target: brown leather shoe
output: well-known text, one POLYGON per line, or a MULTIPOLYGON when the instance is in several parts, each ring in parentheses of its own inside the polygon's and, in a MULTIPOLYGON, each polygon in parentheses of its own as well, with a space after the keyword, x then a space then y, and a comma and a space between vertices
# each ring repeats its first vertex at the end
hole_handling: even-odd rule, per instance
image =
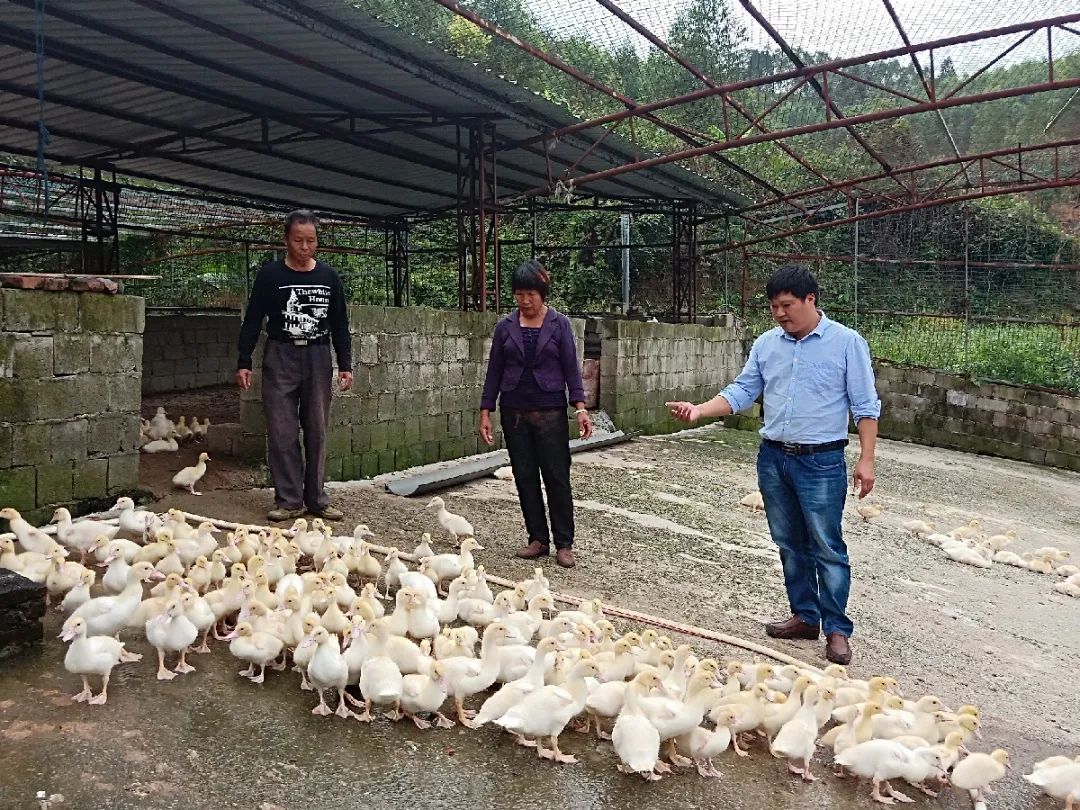
POLYGON ((560 548, 556 550, 556 561, 558 565, 564 568, 571 568, 575 567, 576 563, 574 552, 571 548, 560 548))
POLYGON ((849 643, 847 637, 841 633, 837 632, 827 634, 826 655, 827 660, 834 664, 846 665, 850 663, 852 655, 849 643))
POLYGON ((541 556, 548 556, 550 552, 547 544, 535 540, 520 548, 516 553, 517 557, 525 559, 535 559, 541 556))
POLYGON ((817 640, 820 635, 820 626, 806 623, 798 616, 793 616, 787 620, 780 622, 772 622, 765 625, 766 634, 770 637, 784 639, 798 639, 817 640))

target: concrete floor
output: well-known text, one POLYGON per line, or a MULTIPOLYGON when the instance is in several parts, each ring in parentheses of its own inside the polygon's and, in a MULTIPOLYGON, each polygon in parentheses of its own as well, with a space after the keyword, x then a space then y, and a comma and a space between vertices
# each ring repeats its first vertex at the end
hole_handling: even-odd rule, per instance
MULTIPOLYGON (((870 807, 868 786, 828 778, 807 787, 793 778, 759 746, 746 762, 727 753, 718 759, 722 781, 682 773, 651 785, 617 773, 611 748, 567 731, 564 748, 582 759, 577 766, 556 767, 509 743, 496 729, 423 732, 384 720, 371 725, 312 716, 313 695, 299 691, 295 674, 272 674, 261 688, 235 676, 240 666, 221 647, 192 661, 199 671, 164 684, 155 680, 150 659, 117 669, 105 708, 69 703, 80 684, 63 670, 58 617, 52 617, 43 651, 4 665, 0 678, 0 740, 4 754, 0 808, 35 808, 34 792, 64 793, 62 808, 186 808, 491 807, 870 807)), ((935 693, 948 703, 976 702, 984 712, 984 751, 1001 744, 1013 754, 1014 769, 989 802, 990 808, 1055 807, 1018 778, 1039 757, 1080 751, 1080 705, 1074 679, 1080 646, 1080 601, 1051 592, 1053 578, 999 565, 987 571, 961 566, 897 529, 907 517, 936 518, 945 529, 979 515, 990 530, 1019 529, 1018 552, 1053 543, 1080 555, 1080 475, 903 444, 882 443, 877 499, 888 511, 872 524, 862 524, 850 505, 846 529, 855 572, 851 611, 856 622, 854 675, 895 674, 908 695, 935 693)), ((786 612, 781 581, 763 518, 737 505, 753 486, 754 435, 711 427, 574 457, 580 567, 570 572, 546 566, 554 588, 760 641, 760 621, 786 612)), ((530 568, 511 556, 523 532, 511 482, 487 479, 444 493, 450 507, 471 519, 487 549, 478 558, 493 572, 520 579, 530 568)), ((347 527, 365 521, 384 543, 409 548, 431 523, 424 499, 397 499, 370 485, 336 485, 334 499, 348 514, 347 527)), ((179 494, 161 502, 228 519, 259 522, 271 493, 218 490, 200 498, 179 494)), ((823 664, 819 643, 797 642, 777 646, 814 664, 823 664)), ((933 805, 970 808, 967 797, 948 790, 933 805)), ((720 658, 749 657, 735 649, 699 645, 700 651, 720 658)), ((143 641, 128 646, 149 653, 143 641)))

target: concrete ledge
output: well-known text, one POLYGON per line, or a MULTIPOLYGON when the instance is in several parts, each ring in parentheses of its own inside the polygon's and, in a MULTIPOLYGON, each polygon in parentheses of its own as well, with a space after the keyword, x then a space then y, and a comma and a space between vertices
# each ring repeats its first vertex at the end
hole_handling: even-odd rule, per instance
POLYGON ((22 652, 42 642, 44 637, 43 619, 45 612, 45 586, 37 584, 19 574, 0 567, 0 659, 22 652))

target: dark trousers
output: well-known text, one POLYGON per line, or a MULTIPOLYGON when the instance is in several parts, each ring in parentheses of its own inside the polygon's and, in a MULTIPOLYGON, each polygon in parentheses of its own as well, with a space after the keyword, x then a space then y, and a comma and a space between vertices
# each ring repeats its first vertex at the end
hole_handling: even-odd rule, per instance
POLYGON ((329 419, 333 370, 331 347, 327 344, 298 346, 268 339, 263 357, 262 396, 266 421, 269 466, 275 490, 275 502, 278 507, 296 509, 303 506, 316 511, 330 504, 324 488, 326 431, 329 419), (301 451, 300 429, 303 429, 303 455, 301 451))
POLYGON ((556 548, 571 548, 574 537, 573 504, 570 477, 569 429, 565 410, 518 410, 501 408, 500 415, 505 442, 509 455, 529 540, 549 545, 553 533, 556 548), (541 477, 546 491, 551 528, 550 534, 541 489, 541 477))

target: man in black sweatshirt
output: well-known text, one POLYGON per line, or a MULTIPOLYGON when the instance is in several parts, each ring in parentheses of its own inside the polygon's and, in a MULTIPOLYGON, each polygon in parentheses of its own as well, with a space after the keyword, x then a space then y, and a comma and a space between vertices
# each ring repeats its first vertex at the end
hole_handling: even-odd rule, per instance
POLYGON ((329 520, 340 520, 345 516, 330 504, 324 488, 326 430, 329 419, 333 370, 330 343, 337 356, 339 389, 347 392, 353 383, 347 304, 339 275, 328 265, 314 258, 317 247, 316 216, 309 210, 298 210, 288 214, 285 224, 286 258, 266 263, 256 276, 240 331, 237 383, 244 390, 252 385, 252 357, 265 317, 267 338, 263 359, 262 396, 266 419, 268 460, 275 490, 275 507, 267 514, 271 521, 289 521, 308 513, 329 520), (304 440, 302 456, 299 435, 302 427, 304 440))

